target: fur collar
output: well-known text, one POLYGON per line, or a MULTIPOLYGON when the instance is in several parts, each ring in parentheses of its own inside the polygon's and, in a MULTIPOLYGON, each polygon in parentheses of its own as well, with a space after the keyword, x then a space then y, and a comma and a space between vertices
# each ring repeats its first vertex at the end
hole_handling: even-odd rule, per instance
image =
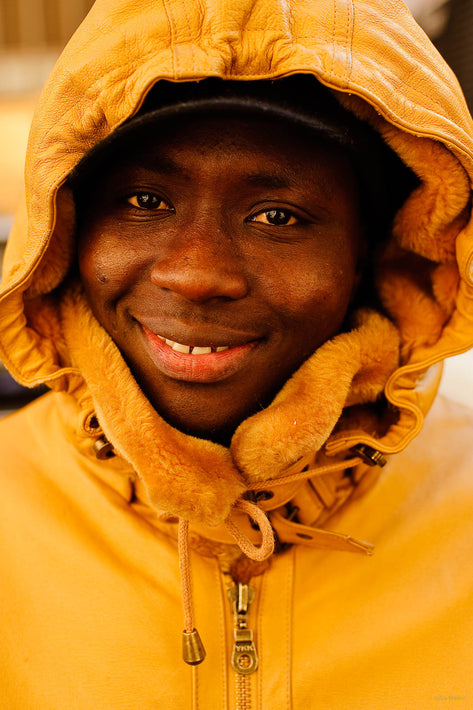
POLYGON ((331 433, 345 406, 373 401, 380 395, 389 376, 398 364, 398 332, 388 320, 373 312, 360 313, 355 328, 324 344, 290 379, 267 409, 251 417, 240 425, 229 448, 183 434, 166 423, 152 407, 137 384, 114 343, 92 315, 81 288, 73 287, 64 295, 62 309, 62 328, 72 363, 82 373, 83 383, 90 393, 103 431, 118 453, 131 464, 143 483, 152 506, 199 524, 214 526, 225 520, 236 500, 254 483, 277 478, 300 458, 321 448, 331 433))

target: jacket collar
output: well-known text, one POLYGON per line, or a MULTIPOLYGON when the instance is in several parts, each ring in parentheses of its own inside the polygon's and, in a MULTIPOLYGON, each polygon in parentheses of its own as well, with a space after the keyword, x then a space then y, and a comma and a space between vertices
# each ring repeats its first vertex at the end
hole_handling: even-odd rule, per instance
MULTIPOLYGON (((76 375, 71 391, 85 413, 83 425, 91 434, 94 414, 107 440, 136 473, 140 482, 136 490, 146 490, 146 497, 154 509, 190 520, 192 524, 216 527, 228 517, 236 501, 248 490, 266 487, 305 466, 323 448, 347 403, 353 406, 376 398, 380 393, 397 359, 397 336, 395 327, 376 313, 360 313, 357 327, 322 346, 288 382, 268 408, 245 421, 236 432, 229 449, 211 442, 185 435, 168 425, 152 407, 138 386, 113 342, 92 315, 80 285, 69 289, 62 302, 62 329, 76 375), (366 385, 364 373, 370 371, 370 385, 366 385)), ((299 488, 290 487, 282 495, 292 497, 299 488)), ((278 507, 282 504, 279 494, 273 503, 278 507)), ((345 451, 338 458, 343 459, 348 455, 345 451)))

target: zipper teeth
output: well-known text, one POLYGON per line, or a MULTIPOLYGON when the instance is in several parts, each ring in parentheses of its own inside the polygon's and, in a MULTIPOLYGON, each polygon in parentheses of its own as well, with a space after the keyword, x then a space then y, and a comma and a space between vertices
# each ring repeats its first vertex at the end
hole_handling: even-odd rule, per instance
POLYGON ((234 641, 232 657, 232 665, 235 672, 235 698, 236 710, 252 710, 252 685, 251 676, 258 668, 258 657, 256 648, 253 638, 253 632, 248 626, 248 612, 256 592, 246 584, 236 583, 228 592, 234 615, 234 641))
POLYGON ((250 677, 235 673, 236 689, 236 710, 251 710, 251 682, 250 677))

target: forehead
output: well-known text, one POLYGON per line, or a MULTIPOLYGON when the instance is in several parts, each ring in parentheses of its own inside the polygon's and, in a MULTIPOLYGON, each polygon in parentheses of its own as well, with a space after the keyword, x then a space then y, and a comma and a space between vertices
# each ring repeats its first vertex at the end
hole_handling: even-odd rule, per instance
POLYGON ((200 169, 204 171, 209 167, 209 161, 219 162, 226 168, 225 176, 246 166, 256 184, 259 170, 268 171, 282 175, 281 179, 296 180, 304 175, 313 177, 324 172, 351 173, 351 162, 347 152, 334 141, 323 135, 270 117, 250 116, 209 115, 178 118, 172 122, 158 121, 130 132, 126 137, 111 144, 96 163, 94 173, 109 176, 137 166, 173 175, 189 173, 200 169))

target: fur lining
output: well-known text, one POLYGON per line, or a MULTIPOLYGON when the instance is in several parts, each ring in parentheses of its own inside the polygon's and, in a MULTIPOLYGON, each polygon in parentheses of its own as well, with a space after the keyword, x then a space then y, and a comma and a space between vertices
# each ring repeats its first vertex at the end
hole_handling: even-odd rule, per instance
POLYGON ((133 467, 143 481, 151 504, 161 510, 167 510, 192 522, 200 522, 211 526, 219 524, 227 517, 235 500, 239 498, 245 487, 227 449, 211 442, 188 436, 171 427, 155 411, 137 384, 112 340, 94 318, 81 291, 66 293, 63 304, 63 326, 65 338, 74 363, 80 368, 93 399, 99 421, 106 436, 116 449, 133 467), (120 382, 120 388, 116 388, 116 382, 120 382))
POLYGON ((65 294, 62 311, 64 336, 74 364, 81 370, 93 399, 98 418, 105 434, 118 451, 133 467, 143 482, 150 502, 156 509, 213 527, 226 519, 234 503, 251 483, 274 478, 283 473, 287 467, 309 452, 315 452, 323 445, 335 426, 345 405, 375 400, 383 390, 385 382, 397 365, 398 341, 396 330, 390 322, 375 312, 366 311, 359 314, 356 328, 323 345, 291 378, 268 408, 245 421, 235 433, 230 450, 209 441, 187 436, 166 423, 152 407, 137 384, 114 343, 92 315, 81 289, 76 287, 65 294))
POLYGON ((387 319, 372 311, 364 311, 357 315, 357 326, 353 331, 339 335, 325 344, 301 367, 282 389, 270 407, 256 414, 241 424, 234 435, 231 447, 234 458, 250 484, 283 474, 285 470, 302 456, 319 450, 331 433, 345 406, 375 400, 383 391, 386 381, 398 364, 398 337, 396 329, 387 319))
POLYGON ((422 258, 398 248, 391 246, 385 255, 378 279, 378 287, 382 303, 395 322, 401 334, 401 359, 403 364, 407 362, 413 349, 420 346, 431 346, 437 342, 447 321, 453 312, 459 281, 458 268, 453 264, 436 266, 422 258))
POLYGON ((446 149, 444 145, 431 139, 402 131, 388 123, 368 104, 359 97, 337 93, 337 97, 344 106, 355 113, 360 119, 369 123, 381 134, 386 142, 414 172, 421 179, 421 184, 412 194, 397 214, 393 227, 393 235, 398 243, 406 250, 410 250, 430 260, 443 263, 453 262, 455 258, 455 241, 459 232, 466 224, 469 218, 470 186, 468 175, 456 157, 446 149))
POLYGON ((468 207, 470 196, 470 188, 467 174, 453 155, 446 150, 444 146, 428 139, 421 140, 409 134, 401 134, 391 127, 382 133, 388 143, 422 180, 421 186, 415 190, 398 214, 393 225, 393 235, 401 246, 429 259, 441 263, 455 262, 455 241, 459 232, 465 225, 468 219, 468 207))
MULTIPOLYGON (((359 407, 378 400, 390 375, 399 366, 399 351, 403 365, 421 349, 436 344, 454 311, 459 272, 454 264, 455 240, 467 220, 470 188, 466 172, 453 153, 439 142, 404 131, 388 123, 362 98, 336 93, 342 103, 375 128, 422 181, 395 217, 392 240, 377 266, 377 284, 381 302, 394 323, 374 312, 360 313, 354 329, 326 343, 292 376, 270 406, 239 425, 229 450, 207 441, 187 436, 168 425, 151 406, 125 364, 115 344, 94 319, 80 290, 64 295, 61 325, 57 319, 55 305, 63 296, 56 293, 40 299, 63 281, 73 261, 74 206, 68 185, 60 186, 54 215, 51 173, 60 185, 67 173, 66 162, 73 162, 66 140, 57 148, 51 133, 45 143, 36 193, 29 199, 31 232, 37 245, 27 256, 31 270, 5 302, 4 358, 15 374, 28 384, 58 378, 53 386, 66 387, 78 397, 89 389, 105 435, 142 478, 152 505, 201 524, 217 525, 224 520, 247 486, 279 476, 302 457, 320 450, 337 425, 341 432, 346 421, 378 432, 377 420, 385 422, 374 407, 364 414, 359 407), (50 166, 60 157, 61 170, 50 166), (45 214, 45 195, 50 211, 45 214)), ((23 243, 13 252, 10 279, 25 266, 23 243)), ((99 130, 107 128, 102 117, 99 130)), ((393 433, 400 424, 394 418, 393 433)))

